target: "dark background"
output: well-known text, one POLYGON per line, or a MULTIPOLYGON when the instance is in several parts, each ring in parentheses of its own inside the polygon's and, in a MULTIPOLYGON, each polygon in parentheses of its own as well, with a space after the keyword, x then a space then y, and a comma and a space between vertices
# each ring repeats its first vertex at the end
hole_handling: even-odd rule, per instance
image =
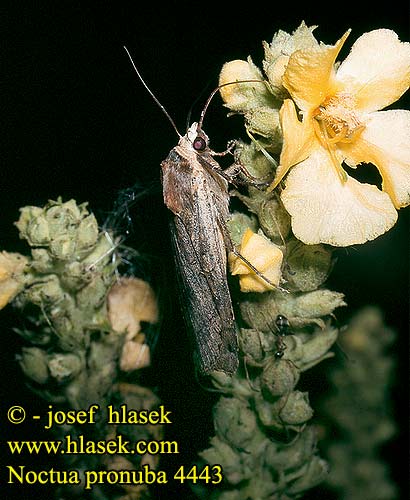
MULTIPOLYGON (((134 231, 137 235, 139 250, 153 257, 148 272, 160 294, 165 311, 158 351, 163 400, 175 413, 176 424, 173 431, 183 449, 181 460, 190 460, 199 448, 206 446, 211 429, 209 422, 212 397, 196 386, 187 342, 172 287, 174 276, 159 181, 160 163, 177 141, 175 132, 136 77, 122 47, 127 46, 145 80, 175 120, 180 130, 184 130, 188 113, 193 106, 193 118, 198 117, 204 101, 217 82, 219 70, 224 62, 251 55, 257 65, 262 59, 262 40, 270 41, 278 29, 292 32, 304 19, 308 25, 318 25, 315 37, 331 45, 349 28, 353 29, 342 57, 357 37, 363 32, 382 27, 394 29, 402 40, 409 40, 409 2, 369 3, 337 2, 315 7, 310 1, 302 7, 289 3, 261 2, 256 4, 189 2, 148 3, 134 2, 43 2, 3 3, 0 9, 1 32, 6 36, 2 54, 1 107, 0 249, 26 252, 12 223, 19 217, 18 208, 25 205, 40 205, 60 195, 66 200, 87 201, 101 221, 111 209, 119 191, 137 182, 146 195, 133 211, 134 231)), ((399 332, 393 351, 399 356, 399 366, 392 396, 401 431, 385 452, 393 467, 392 473, 406 499, 407 464, 403 454, 408 438, 408 294, 409 290, 408 209, 401 211, 398 224, 387 234, 365 245, 337 251, 338 261, 329 283, 331 288, 345 293, 349 306, 337 314, 341 323, 359 306, 370 303, 380 305, 385 312, 386 322, 399 332)), ((33 412, 41 412, 44 407, 25 387, 14 358, 22 344, 11 330, 18 320, 9 308, 1 312, 1 421, 10 405, 22 403, 33 412)), ((240 118, 228 118, 217 97, 205 117, 205 127, 215 150, 222 150, 229 139, 243 135, 240 118)), ((41 430, 32 426, 3 427, 1 438, 27 439, 41 437, 41 430)), ((32 498, 46 498, 47 488, 29 490, 32 498)), ((2 498, 19 497, 23 490, 19 487, 2 498)), ((404 97, 396 107, 409 107, 409 97, 404 97)), ((35 463, 36 459, 27 457, 26 464, 35 463)), ((0 454, 9 460, 4 446, 0 454)), ((160 497, 172 498, 171 490, 160 497)))

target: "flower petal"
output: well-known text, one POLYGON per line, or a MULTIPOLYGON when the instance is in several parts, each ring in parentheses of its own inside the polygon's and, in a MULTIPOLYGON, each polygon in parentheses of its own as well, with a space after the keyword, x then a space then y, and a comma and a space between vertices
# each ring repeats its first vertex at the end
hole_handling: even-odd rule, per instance
POLYGON ((21 292, 24 287, 23 274, 25 268, 28 262, 27 258, 17 253, 13 253, 2 251, 0 254, 0 309, 1 309, 15 298, 16 295, 21 292))
POLYGON ((356 141, 342 145, 340 149, 346 157, 347 162, 356 165, 362 162, 372 163, 379 169, 383 180, 382 189, 389 194, 396 208, 404 207, 410 204, 410 110, 390 110, 370 113, 366 118, 362 118, 365 128, 356 141))
POLYGON ((388 195, 370 184, 362 184, 347 175, 347 182, 341 181, 328 154, 321 148, 316 151, 306 160, 294 167, 286 179, 286 187, 281 196, 282 202, 292 218, 292 228, 296 237, 307 244, 327 243, 336 246, 346 246, 363 243, 379 236, 392 227, 397 219, 397 213, 388 195))
POLYGON ((357 99, 357 107, 364 111, 373 111, 382 109, 394 102, 410 87, 410 42, 401 42, 395 32, 387 29, 380 29, 363 34, 353 45, 350 53, 338 69, 336 78, 348 87, 350 92, 354 93, 357 99))
POLYGON ((290 57, 286 70, 283 77, 283 84, 300 109, 304 111, 312 110, 318 107, 325 99, 330 94, 335 93, 334 80, 334 64, 337 56, 346 39, 350 32, 349 30, 343 36, 334 46, 322 45, 319 46, 295 51, 290 57))
POLYGON ((280 159, 280 163, 277 169, 275 178, 270 188, 270 190, 275 188, 286 174, 291 167, 304 160, 309 156, 313 148, 317 146, 317 142, 315 139, 314 130, 310 120, 306 119, 302 123, 298 119, 297 112, 294 104, 292 100, 286 99, 280 111, 280 117, 283 136, 283 145, 280 159))
POLYGON ((132 277, 123 277, 119 280, 117 280, 111 288, 107 298, 108 318, 113 330, 119 333, 127 332, 127 339, 131 339, 137 335, 141 329, 141 322, 157 323, 158 317, 158 308, 154 292, 148 283, 138 278, 132 277))
MULTIPOLYGON (((266 278, 277 287, 279 283, 281 275, 281 267, 283 258, 283 254, 279 247, 273 243, 261 234, 254 233, 248 228, 243 235, 239 251, 241 255, 249 262, 266 278)), ((240 287, 242 292, 264 292, 275 288, 258 275, 239 257, 231 253, 229 257, 231 272, 232 275, 240 275, 240 287)))

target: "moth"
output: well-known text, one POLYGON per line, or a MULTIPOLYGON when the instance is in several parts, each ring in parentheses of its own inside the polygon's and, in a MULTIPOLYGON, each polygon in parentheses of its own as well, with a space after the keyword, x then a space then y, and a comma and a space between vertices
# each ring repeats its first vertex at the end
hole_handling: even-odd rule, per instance
MULTIPOLYGON (((124 47, 140 80, 170 121, 179 136, 179 141, 161 164, 164 203, 172 214, 170 229, 178 278, 182 309, 185 322, 194 339, 195 359, 201 373, 208 374, 213 371, 221 371, 231 375, 239 368, 237 334, 231 296, 228 285, 227 272, 227 254, 231 251, 236 252, 230 238, 226 224, 229 216, 229 202, 228 179, 235 177, 242 167, 235 165, 223 171, 214 156, 226 154, 230 149, 223 153, 215 153, 209 146, 209 138, 201 128, 205 112, 213 96, 220 88, 215 89, 207 100, 199 121, 192 123, 185 135, 181 135, 172 119, 141 77, 127 49, 124 47)), ((256 273, 257 271, 250 263, 243 259, 256 273)))
POLYGON ((175 259, 179 280, 184 318, 188 328, 193 334, 195 338, 196 351, 195 355, 200 371, 206 374, 214 370, 222 371, 232 375, 238 368, 238 353, 237 336, 231 298, 227 278, 227 253, 232 247, 225 223, 229 216, 229 203, 228 182, 221 174, 221 168, 214 158, 214 153, 209 147, 209 139, 198 123, 194 122, 189 128, 185 136, 180 136, 178 144, 161 164, 164 202, 173 215, 170 227, 175 259))

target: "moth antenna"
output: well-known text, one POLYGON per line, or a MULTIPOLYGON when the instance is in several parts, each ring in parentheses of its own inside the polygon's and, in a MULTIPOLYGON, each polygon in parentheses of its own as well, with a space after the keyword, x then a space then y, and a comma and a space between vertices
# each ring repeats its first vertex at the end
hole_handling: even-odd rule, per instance
POLYGON ((124 50, 125 50, 138 77, 152 98, 160 108, 170 122, 177 134, 180 138, 182 137, 178 130, 178 129, 174 121, 166 109, 148 86, 142 77, 134 62, 130 53, 126 46, 123 46, 124 50))
POLYGON ((198 130, 201 130, 205 114, 210 103, 215 94, 223 87, 230 85, 238 84, 243 83, 250 83, 254 82, 261 83, 265 83, 265 81, 264 80, 256 79, 251 79, 247 80, 241 80, 230 82, 225 83, 220 85, 213 90, 207 100, 201 113, 199 122, 198 123, 198 130))

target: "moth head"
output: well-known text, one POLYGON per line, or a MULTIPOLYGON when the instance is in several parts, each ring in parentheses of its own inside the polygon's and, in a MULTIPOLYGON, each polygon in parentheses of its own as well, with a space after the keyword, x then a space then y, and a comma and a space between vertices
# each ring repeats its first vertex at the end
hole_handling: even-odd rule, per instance
POLYGON ((187 137, 193 148, 195 152, 201 153, 207 149, 209 140, 207 135, 203 132, 201 128, 199 128, 198 123, 194 122, 189 128, 187 133, 187 137))

